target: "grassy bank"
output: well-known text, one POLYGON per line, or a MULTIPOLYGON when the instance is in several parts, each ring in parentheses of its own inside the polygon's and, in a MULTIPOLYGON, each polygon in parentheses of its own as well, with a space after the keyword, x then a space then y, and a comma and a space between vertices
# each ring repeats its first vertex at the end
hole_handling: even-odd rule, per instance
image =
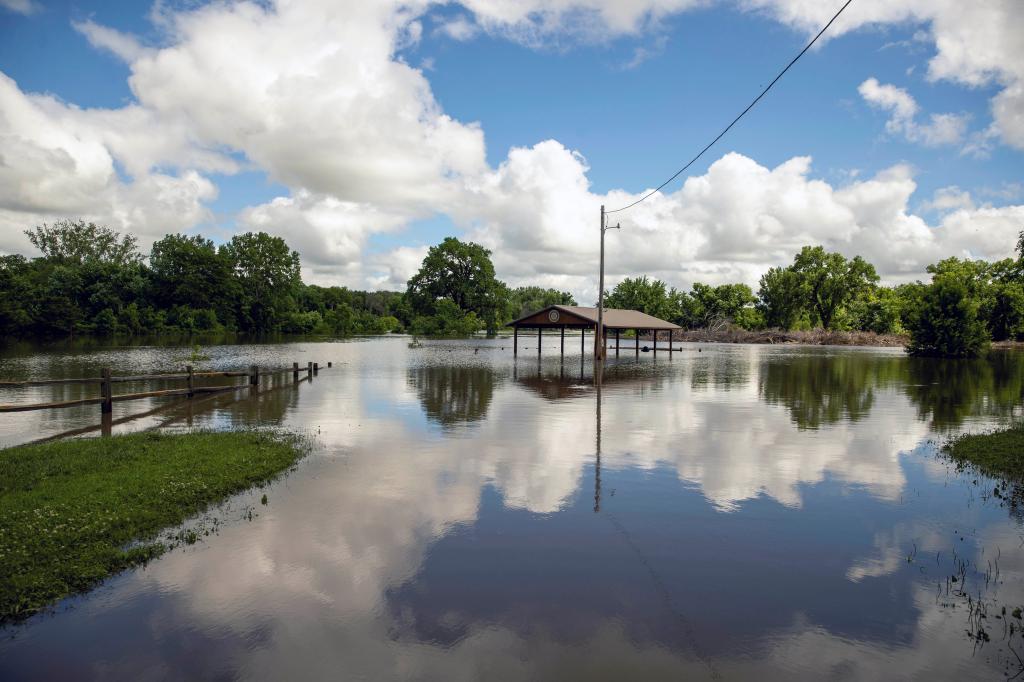
POLYGON ((174 435, 150 433, 48 443, 0 450, 0 591, 0 623, 23 618, 66 596, 83 591, 121 570, 145 562, 167 550, 167 543, 156 539, 161 530, 176 525, 230 495, 271 479, 294 463, 303 454, 300 439, 290 435, 247 431, 239 432, 203 432, 174 435))
POLYGON ((985 434, 964 434, 952 439, 943 446, 943 450, 955 463, 972 465, 985 474, 995 478, 1002 478, 1015 483, 1024 482, 1024 424, 1018 424, 1010 428, 985 434))

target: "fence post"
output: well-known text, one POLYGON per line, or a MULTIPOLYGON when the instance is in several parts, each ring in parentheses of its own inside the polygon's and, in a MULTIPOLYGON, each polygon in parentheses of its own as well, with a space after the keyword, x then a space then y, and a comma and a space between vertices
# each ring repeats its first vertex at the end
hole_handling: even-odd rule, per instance
POLYGON ((187 381, 188 397, 191 398, 194 396, 194 374, 192 365, 186 365, 187 381))
POLYGON ((259 381, 259 377, 258 366, 254 364, 250 368, 250 385, 255 387, 258 386, 259 381))
POLYGON ((293 382, 298 382, 299 366, 297 362, 293 362, 292 366, 293 372, 293 382))
POLYGON ((108 414, 112 412, 112 392, 111 371, 108 367, 101 370, 101 376, 103 380, 101 386, 101 390, 103 401, 101 404, 101 413, 108 414))
POLYGON ((313 375, 313 364, 310 360, 307 365, 307 377, 311 379, 313 375))
POLYGON ((332 361, 328 361, 327 366, 329 368, 333 367, 332 366, 332 361))
POLYGON ((318 365, 319 364, 314 362, 313 365, 313 371, 314 375, 318 374, 319 369, 318 365))

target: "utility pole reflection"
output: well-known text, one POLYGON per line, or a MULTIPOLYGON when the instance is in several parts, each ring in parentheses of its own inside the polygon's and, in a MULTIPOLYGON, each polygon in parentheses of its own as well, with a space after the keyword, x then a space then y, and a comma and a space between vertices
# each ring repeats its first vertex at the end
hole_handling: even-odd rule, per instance
MULTIPOLYGON (((595 381, 596 389, 596 449, 595 472, 594 507, 594 513, 600 512, 601 492, 601 423, 602 395, 601 381, 598 377, 595 381)), ((598 364, 594 367, 599 373, 595 376, 599 377, 601 369, 598 364)))

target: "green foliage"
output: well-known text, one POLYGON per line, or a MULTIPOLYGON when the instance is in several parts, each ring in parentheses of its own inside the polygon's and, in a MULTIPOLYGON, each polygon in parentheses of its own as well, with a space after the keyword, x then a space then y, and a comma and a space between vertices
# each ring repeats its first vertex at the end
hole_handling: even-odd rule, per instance
POLYGON ((418 316, 412 320, 411 331, 414 335, 433 336, 464 336, 473 334, 484 328, 484 322, 478 318, 475 312, 463 310, 450 299, 445 298, 436 301, 433 307, 433 314, 418 316))
POLYGON ((993 340, 1019 340, 1024 334, 1024 284, 1019 281, 995 281, 990 287, 988 294, 984 299, 982 305, 983 309, 982 314, 987 319, 990 332, 993 340))
MULTIPOLYGON (((0 337, 42 337, 79 335, 204 334, 229 332, 346 335, 407 331, 425 335, 466 335, 485 329, 491 334, 505 322, 554 304, 577 305, 571 293, 532 285, 511 290, 496 278, 489 250, 451 237, 430 249, 419 271, 409 280, 406 292, 370 292, 302 284, 299 257, 281 238, 264 233, 240 234, 219 248, 203 236, 168 235, 154 244, 146 265, 136 250, 134 238, 82 220, 43 225, 27 233, 42 257, 0 256, 0 337)), ((974 353, 978 347, 978 324, 994 341, 1024 339, 1024 230, 1016 258, 991 263, 949 257, 927 268, 941 287, 919 283, 879 288, 875 268, 859 257, 849 259, 818 246, 804 246, 791 266, 770 268, 760 279, 757 297, 746 284, 707 285, 697 282, 688 294, 646 276, 625 279, 604 295, 607 307, 633 309, 695 329, 729 323, 750 331, 764 328, 857 330, 896 335, 916 328, 915 353, 974 353), (963 303, 943 308, 954 289, 963 291, 963 303), (950 336, 956 331, 964 345, 950 336)))
POLYGON ((169 235, 154 244, 147 267, 134 250, 134 239, 82 221, 63 221, 51 227, 38 227, 29 236, 43 251, 42 257, 29 260, 21 256, 0 256, 0 337, 40 337, 80 335, 205 334, 231 331, 336 334, 384 333, 403 329, 413 315, 398 292, 360 292, 338 287, 305 286, 301 283, 298 256, 282 239, 262 233, 237 236, 218 250, 211 241, 200 236, 169 235))
POLYGON ((534 286, 520 287, 510 292, 507 318, 511 319, 522 317, 552 305, 577 306, 576 301, 570 293, 553 289, 534 286))
POLYGON ((793 329, 806 310, 806 297, 803 278, 791 268, 774 267, 769 269, 761 278, 759 284, 757 308, 762 312, 766 327, 786 330, 793 329))
POLYGON ((156 536, 161 530, 176 525, 227 496, 272 478, 293 464, 302 453, 301 443, 295 437, 258 432, 222 432, 170 435, 151 433, 56 442, 5 449, 0 460, 0 531, 3 549, 0 556, 0 622, 24 618, 57 600, 89 588, 110 575, 161 554, 168 546, 156 536))
MULTIPOLYGON (((1008 479, 1016 483, 1024 482, 1024 424, 1017 423, 1007 429, 983 434, 963 434, 948 441, 943 447, 944 452, 954 461, 961 464, 970 464, 989 477, 1008 479)), ((1013 614, 1016 618, 1022 617, 1018 608, 1013 614)))
POLYGON ((44 257, 54 264, 67 265, 80 265, 92 262, 98 262, 122 265, 141 261, 141 257, 137 250, 137 239, 131 235, 121 235, 112 229, 80 220, 60 220, 49 226, 45 224, 25 232, 31 243, 43 253, 44 257))
POLYGON ((295 308, 294 295, 301 284, 299 253, 289 249, 284 239, 260 232, 237 235, 220 248, 220 254, 229 263, 239 285, 238 304, 238 318, 247 330, 258 332, 274 331, 295 308))
POLYGON ((690 310, 691 317, 689 326, 712 326, 721 322, 731 322, 741 326, 745 324, 755 324, 761 319, 751 307, 756 300, 750 287, 744 284, 726 284, 713 287, 700 283, 694 283, 690 296, 694 303, 690 310))
POLYGON ((904 303, 896 289, 880 287, 865 292, 850 304, 849 316, 852 328, 865 331, 870 331, 880 334, 899 334, 905 331, 901 320, 904 303))
MULTIPOLYGON (((416 318, 413 323, 414 330, 421 329, 436 327, 440 329, 460 329, 469 327, 467 315, 455 315, 446 301, 452 303, 456 309, 483 321, 489 333, 493 333, 507 310, 508 288, 496 279, 489 251, 480 245, 448 237, 439 245, 430 248, 419 270, 408 282, 406 297, 416 318), (423 323, 422 318, 432 316, 439 317, 437 325, 423 323)), ((446 335, 454 332, 438 332, 446 335)))
POLYGON ((791 269, 800 277, 811 310, 816 313, 824 329, 831 329, 836 314, 848 303, 868 290, 878 282, 879 278, 873 266, 858 256, 848 260, 839 253, 827 252, 820 246, 805 246, 795 258, 791 269))
POLYGON ((197 309, 212 309, 222 323, 231 324, 234 320, 234 310, 240 294, 241 282, 233 277, 232 264, 225 253, 219 253, 212 241, 202 237, 172 234, 154 243, 149 260, 149 276, 150 296, 156 305, 167 308, 177 305, 197 309))
POLYGON ((662 319, 671 320, 679 316, 679 309, 677 301, 678 294, 674 289, 669 290, 664 282, 660 280, 651 280, 645 276, 634 278, 627 278, 618 283, 610 293, 606 292, 604 300, 605 308, 614 308, 636 310, 662 319))
POLYGON ((979 314, 980 306, 974 286, 954 273, 949 272, 935 276, 931 285, 925 289, 919 301, 919 308, 911 315, 908 326, 912 338, 907 350, 913 355, 923 355, 960 358, 975 357, 987 348, 990 336, 984 321, 979 314))

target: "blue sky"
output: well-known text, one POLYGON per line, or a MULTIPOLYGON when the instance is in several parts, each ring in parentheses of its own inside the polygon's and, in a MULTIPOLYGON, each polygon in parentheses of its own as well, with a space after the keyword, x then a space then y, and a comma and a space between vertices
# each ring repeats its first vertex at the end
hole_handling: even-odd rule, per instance
MULTIPOLYGON (((180 126, 185 143, 225 158, 224 164, 191 164, 178 151, 140 161, 96 132, 99 145, 106 145, 120 185, 115 193, 147 202, 138 176, 151 173, 178 183, 192 171, 215 189, 195 191, 192 219, 137 227, 143 242, 169 230, 200 231, 220 239, 257 225, 295 239, 312 277, 365 286, 400 284, 406 272, 390 271, 404 258, 406 270, 423 248, 450 234, 473 238, 507 254, 506 275, 511 281, 533 279, 583 292, 592 286, 584 270, 557 267, 565 253, 531 269, 520 266, 529 253, 527 217, 503 214, 502 201, 459 197, 488 173, 500 175, 511 150, 554 139, 565 154, 575 152, 589 191, 583 201, 614 201, 609 192, 639 193, 670 176, 725 125, 807 41, 817 17, 794 17, 788 0, 716 3, 683 11, 665 11, 657 2, 631 26, 602 19, 606 7, 596 0, 552 18, 491 16, 484 3, 422 7, 398 21, 386 68, 405 64, 421 73, 430 97, 418 117, 445 116, 483 136, 476 172, 442 167, 438 183, 458 177, 461 188, 443 200, 392 200, 348 190, 363 181, 308 175, 291 159, 280 163, 220 124, 216 131, 188 128, 205 116, 193 94, 183 113, 161 98, 163 79, 189 76, 162 70, 133 91, 127 80, 140 63, 163 50, 184 51, 206 39, 203 27, 168 28, 192 10, 163 5, 158 18, 147 4, 5 0, 0 8, 0 71, 16 83, 19 97, 53 94, 69 111, 114 111, 132 106, 155 112, 144 137, 161 136, 162 126, 180 126), (324 217, 338 201, 356 201, 359 215, 387 213, 391 219, 362 218, 358 226, 324 217), (83 24, 114 31, 140 50, 118 55, 83 24), (575 23, 596 16, 599 31, 581 30, 575 23), (459 21, 472 27, 457 40, 449 29, 459 21), (274 200, 292 201, 287 216, 274 200)), ((702 177, 730 151, 768 171, 796 157, 812 157, 801 191, 814 199, 816 181, 836 191, 898 168, 916 187, 898 209, 940 234, 954 211, 1004 210, 998 217, 1008 225, 1019 218, 1023 140, 992 117, 993 99, 1018 84, 1013 50, 1000 62, 935 67, 943 34, 965 24, 964 18, 928 14, 911 3, 895 21, 877 20, 866 7, 798 63, 761 103, 684 177, 702 177), (858 90, 869 78, 915 102, 914 118, 893 123, 895 106, 870 100, 858 90), (932 114, 952 114, 960 129, 937 144, 924 129, 932 114)), ((681 286, 694 271, 706 278, 749 278, 784 254, 728 256, 708 248, 714 234, 734 229, 716 221, 712 204, 690 217, 681 193, 665 225, 643 217, 648 238, 671 233, 681 286)), ((578 240, 579 234, 559 234, 569 208, 557 206, 558 178, 551 176, 546 194, 517 197, 551 210, 537 239, 555 249, 578 240)), ((61 202, 35 198, 31 209, 8 196, 0 250, 19 250, 14 225, 61 214, 61 202)), ((858 250, 857 235, 869 233, 871 219, 854 215, 852 225, 810 235, 840 250, 858 250)), ((217 89, 217 78, 235 86, 232 69, 245 69, 243 47, 240 61, 207 66, 202 87, 217 89)), ((379 155, 345 138, 308 149, 310 160, 329 147, 334 153, 379 155)), ((618 276, 652 273, 673 279, 666 262, 625 262, 618 276)), ((318 71, 325 89, 341 88, 345 102, 368 83, 346 83, 344 75, 318 71)), ((81 212, 100 217, 133 212, 118 199, 81 212)), ((49 149, 55 143, 29 128, 1 132, 49 149)), ((925 264, 904 260, 885 266, 897 279, 922 271, 925 264)), ((785 222, 759 199, 749 209, 772 225, 785 222)), ((971 250, 961 233, 928 252, 971 250)), ((271 36, 278 18, 272 6, 255 15, 271 36)), ((238 13, 223 8, 226 43, 241 36, 229 28, 238 13)), ((324 118, 324 135, 346 123, 341 106, 338 119, 324 118)), ((280 113, 274 120, 287 147, 289 116, 280 113)), ((367 19, 341 15, 339 33, 367 19)), ((147 206, 136 214, 159 215, 160 206, 147 206)), ((682 178, 666 188, 666 198, 684 184, 682 178)), ((1004 3, 992 1, 984 11, 1000 12, 1004 3)), ((581 223, 597 220, 581 206, 581 223)), ((1010 100, 1010 114, 1020 115, 1018 100, 1010 100)), ((842 198, 840 209, 859 212, 842 198)), ((744 196, 721 200, 743 205, 744 196)), ((352 55, 351 62, 380 56, 352 55)), ((996 256, 980 248, 973 256, 996 256)))

